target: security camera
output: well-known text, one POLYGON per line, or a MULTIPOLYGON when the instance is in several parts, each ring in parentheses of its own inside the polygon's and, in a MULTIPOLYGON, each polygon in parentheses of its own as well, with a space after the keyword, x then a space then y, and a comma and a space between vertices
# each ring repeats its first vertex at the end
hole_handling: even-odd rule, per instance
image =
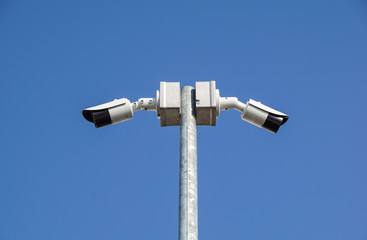
POLYGON ((156 98, 139 98, 138 101, 132 102, 125 98, 119 99, 93 107, 82 110, 82 114, 85 118, 87 120, 95 124, 95 127, 98 128, 121 122, 131 119, 136 111, 157 111, 157 118, 161 120, 161 126, 180 126, 180 116, 181 90, 179 82, 160 82, 160 91, 156 90, 156 98))
POLYGON ((141 98, 137 101, 132 103, 126 98, 116 99, 113 101, 107 103, 92 107, 82 110, 82 113, 85 119, 95 124, 95 127, 98 128, 128 120, 132 118, 135 111, 141 110, 146 111, 157 111, 157 99, 159 95, 157 91, 157 98, 141 98))
POLYGON ((273 133, 277 133, 278 129, 289 119, 289 116, 283 113, 264 105, 260 102, 255 101, 251 99, 245 104, 240 101, 235 97, 220 97, 219 90, 216 90, 216 99, 219 99, 216 102, 216 109, 217 117, 219 117, 219 111, 225 110, 234 109, 242 113, 241 115, 242 119, 256 126, 264 129, 268 131, 273 133))
POLYGON ((289 118, 289 116, 283 113, 273 109, 258 102, 250 99, 246 104, 242 112, 242 119, 259 127, 267 130, 273 133, 276 133, 281 125, 283 125, 289 118))
POLYGON ((82 110, 82 113, 86 120, 94 123, 96 128, 98 128, 124 121, 131 119, 133 116, 133 110, 132 105, 128 99, 123 98, 121 99, 116 99, 113 101, 96 106, 92 107, 82 110))

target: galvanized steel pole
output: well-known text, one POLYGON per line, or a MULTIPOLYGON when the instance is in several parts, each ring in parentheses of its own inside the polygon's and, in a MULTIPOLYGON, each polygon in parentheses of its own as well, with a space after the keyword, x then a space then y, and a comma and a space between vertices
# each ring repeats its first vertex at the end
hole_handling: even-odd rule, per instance
POLYGON ((181 90, 181 115, 180 138, 180 170, 179 215, 179 240, 198 240, 198 209, 197 186, 197 131, 196 126, 195 103, 195 91, 193 87, 189 86, 184 86, 181 90))

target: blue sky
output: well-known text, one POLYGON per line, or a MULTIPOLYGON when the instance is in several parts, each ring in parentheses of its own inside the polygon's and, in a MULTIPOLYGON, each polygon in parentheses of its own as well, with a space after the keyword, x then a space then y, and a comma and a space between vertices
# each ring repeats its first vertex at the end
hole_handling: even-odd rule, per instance
POLYGON ((179 127, 162 128, 154 112, 137 112, 132 120, 120 124, 98 129, 82 118, 81 109, 123 97, 134 101, 141 97, 154 97, 160 81, 180 81, 182 86, 195 85, 195 81, 215 80, 222 96, 235 96, 244 101, 252 98, 290 115, 290 119, 275 135, 244 122, 237 111, 223 112, 214 127, 198 127, 199 231, 199 239, 304 240, 367 240, 366 110, 367 70, 367 2, 363 0, 257 1, 47 1, 1 0, 0 5, 0 87, 1 125, 0 144, 0 240, 153 239, 176 239, 178 232, 178 195, 179 127))

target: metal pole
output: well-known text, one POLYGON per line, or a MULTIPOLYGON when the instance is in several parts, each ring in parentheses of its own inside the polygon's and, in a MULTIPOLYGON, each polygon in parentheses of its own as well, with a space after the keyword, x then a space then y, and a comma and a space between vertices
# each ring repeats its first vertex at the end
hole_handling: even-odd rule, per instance
POLYGON ((181 115, 180 138, 180 189, 179 196, 180 194, 179 203, 179 240, 198 240, 198 211, 197 188, 197 132, 196 127, 195 104, 195 91, 193 87, 189 86, 184 86, 181 90, 181 115))

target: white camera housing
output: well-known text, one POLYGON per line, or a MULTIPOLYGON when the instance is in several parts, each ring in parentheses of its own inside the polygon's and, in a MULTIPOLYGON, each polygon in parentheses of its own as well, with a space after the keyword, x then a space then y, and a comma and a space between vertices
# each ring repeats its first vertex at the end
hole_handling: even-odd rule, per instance
POLYGON ((132 105, 128 99, 124 98, 120 99, 116 99, 113 101, 96 106, 88 108, 83 110, 82 113, 86 120, 94 123, 96 128, 98 128, 117 123, 125 121, 131 119, 133 116, 133 112, 132 105))
POLYGON ((289 118, 289 116, 283 113, 264 105, 260 102, 255 101, 251 99, 246 103, 245 109, 244 107, 242 114, 242 119, 254 125, 269 131, 273 133, 276 133, 281 125, 283 125, 289 118))
POLYGON ((273 133, 276 133, 282 124, 283 125, 289 118, 289 116, 283 113, 271 108, 251 99, 245 104, 240 101, 235 97, 220 97, 219 91, 216 87, 215 81, 209 81, 205 82, 196 82, 196 111, 197 125, 216 126, 216 118, 220 116, 220 111, 234 109, 242 113, 242 119, 250 123, 273 133))

